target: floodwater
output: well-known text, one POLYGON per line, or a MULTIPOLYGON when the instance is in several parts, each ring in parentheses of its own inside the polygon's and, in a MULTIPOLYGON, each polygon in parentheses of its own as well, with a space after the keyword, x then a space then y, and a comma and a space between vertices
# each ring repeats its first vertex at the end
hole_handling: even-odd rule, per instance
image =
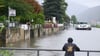
MULTIPOLYGON (((79 46, 81 50, 100 50, 100 43, 99 45, 100 41, 100 29, 98 28, 92 28, 92 30, 76 30, 73 28, 68 29, 70 30, 65 30, 49 36, 45 36, 40 38, 28 40, 27 41, 23 41, 15 43, 11 43, 7 45, 7 47, 11 47, 26 48, 31 48, 46 49, 55 49, 62 50, 62 48, 65 42, 66 43, 67 42, 67 38, 70 37, 72 37, 74 39, 74 43, 75 43, 79 46)), ((41 52, 40 56, 63 56, 64 54, 64 52, 59 52, 61 53, 54 51, 56 52, 53 51, 51 52, 46 52, 46 54, 43 52, 41 52)), ((81 55, 79 54, 84 54, 80 56, 88 56, 87 55, 87 53, 78 52, 80 53, 75 53, 75 55, 79 56, 81 55)), ((93 55, 97 56, 100 56, 100 53, 90 53, 90 56, 95 56, 93 55)))

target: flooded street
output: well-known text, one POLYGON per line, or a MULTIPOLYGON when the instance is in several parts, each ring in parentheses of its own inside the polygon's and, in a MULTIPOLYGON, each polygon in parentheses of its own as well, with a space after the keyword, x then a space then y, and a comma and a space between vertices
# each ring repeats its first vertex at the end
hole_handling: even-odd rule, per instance
MULTIPOLYGON (((74 39, 74 43, 75 43, 79 46, 81 50, 100 50, 100 43, 99 45, 100 40, 100 36, 99 32, 100 34, 100 29, 96 28, 94 28, 91 30, 76 30, 73 28, 68 29, 70 30, 65 30, 58 33, 50 36, 45 36, 40 38, 34 39, 29 40, 31 41, 23 41, 16 43, 7 45, 9 46, 7 47, 12 47, 27 48, 32 48, 47 49, 57 49, 61 50, 65 42, 66 43, 67 42, 67 38, 70 37, 72 37, 74 39)), ((56 55, 58 54, 57 52, 56 55)), ((84 55, 86 55, 85 53, 84 55)), ((100 54, 98 55, 100 56, 100 54)))

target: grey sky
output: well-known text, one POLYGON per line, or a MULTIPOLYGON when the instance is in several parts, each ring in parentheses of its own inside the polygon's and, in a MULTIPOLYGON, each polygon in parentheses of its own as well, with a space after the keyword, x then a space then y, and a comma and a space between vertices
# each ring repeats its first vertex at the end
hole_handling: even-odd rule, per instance
MULTIPOLYGON (((64 0, 69 2, 72 1, 76 3, 84 5, 89 7, 100 6, 100 0, 64 0)), ((43 0, 37 0, 40 4, 43 3, 43 0)))
POLYGON ((84 5, 89 7, 100 6, 100 0, 65 0, 69 2, 71 1, 76 2, 76 3, 84 5))

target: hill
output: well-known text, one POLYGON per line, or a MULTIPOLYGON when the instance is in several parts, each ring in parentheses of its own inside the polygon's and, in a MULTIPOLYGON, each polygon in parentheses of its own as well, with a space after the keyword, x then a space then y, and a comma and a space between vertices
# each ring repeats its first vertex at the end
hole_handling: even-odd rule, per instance
POLYGON ((89 21, 87 22, 96 21, 100 21, 100 6, 95 6, 97 7, 90 8, 81 13, 77 15, 78 20, 81 21, 89 21))
POLYGON ((88 7, 74 2, 70 0, 66 1, 68 3, 68 7, 66 11, 66 12, 69 16, 74 15, 76 15, 87 9, 88 9, 88 7))

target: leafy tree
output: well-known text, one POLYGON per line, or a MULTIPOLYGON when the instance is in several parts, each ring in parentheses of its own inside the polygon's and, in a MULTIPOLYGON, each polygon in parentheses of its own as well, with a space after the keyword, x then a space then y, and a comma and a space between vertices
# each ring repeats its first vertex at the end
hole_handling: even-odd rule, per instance
MULTIPOLYGON (((2 13, 0 13, 0 16, 5 15, 7 18, 8 16, 8 7, 9 7, 16 10, 17 12, 16 11, 16 16, 24 17, 24 19, 29 18, 30 12, 32 11, 32 7, 23 0, 3 0, 2 2, 2 6, 3 5, 5 6, 2 8, 0 8, 0 11, 2 11, 2 13)), ((10 18, 12 18, 11 16, 10 18)), ((13 16, 13 18, 14 18, 14 17, 13 16)))
POLYGON ((52 17, 56 17, 57 22, 61 22, 65 20, 62 19, 65 17, 66 13, 65 12, 67 5, 67 3, 65 3, 65 0, 45 0, 43 4, 44 11, 45 17, 46 15, 46 20, 49 20, 47 19, 52 20, 52 17))
POLYGON ((34 8, 33 12, 38 13, 40 13, 42 11, 42 7, 40 6, 36 0, 26 0, 26 2, 27 2, 34 8))
POLYGON ((6 18, 6 16, 2 15, 4 16, 0 16, 0 22, 4 22, 6 18))
POLYGON ((32 17, 30 21, 33 20, 34 22, 32 23, 37 24, 43 24, 44 22, 44 16, 42 8, 38 3, 37 1, 33 0, 25 0, 34 8, 33 13, 34 14, 30 15, 32 17))
POLYGON ((70 22, 70 17, 67 15, 65 15, 64 20, 65 21, 68 26, 70 22))
POLYGON ((75 15, 72 15, 71 18, 72 23, 75 24, 77 23, 77 19, 75 15))
MULTIPOLYGON (((0 0, 0 7, 1 5, 0 9, 0 13, 1 11, 0 16, 6 15, 4 16, 8 17, 8 7, 9 7, 16 10, 16 16, 15 17, 11 16, 10 19, 10 20, 14 19, 12 20, 16 20, 20 22, 21 23, 25 23, 29 21, 31 21, 32 18, 34 18, 34 14, 38 15, 36 14, 41 13, 43 15, 42 11, 41 6, 38 4, 39 3, 34 0, 0 0)), ((44 17, 45 16, 43 16, 43 17, 44 17)), ((34 21, 35 21, 35 20, 34 19, 34 21)))

